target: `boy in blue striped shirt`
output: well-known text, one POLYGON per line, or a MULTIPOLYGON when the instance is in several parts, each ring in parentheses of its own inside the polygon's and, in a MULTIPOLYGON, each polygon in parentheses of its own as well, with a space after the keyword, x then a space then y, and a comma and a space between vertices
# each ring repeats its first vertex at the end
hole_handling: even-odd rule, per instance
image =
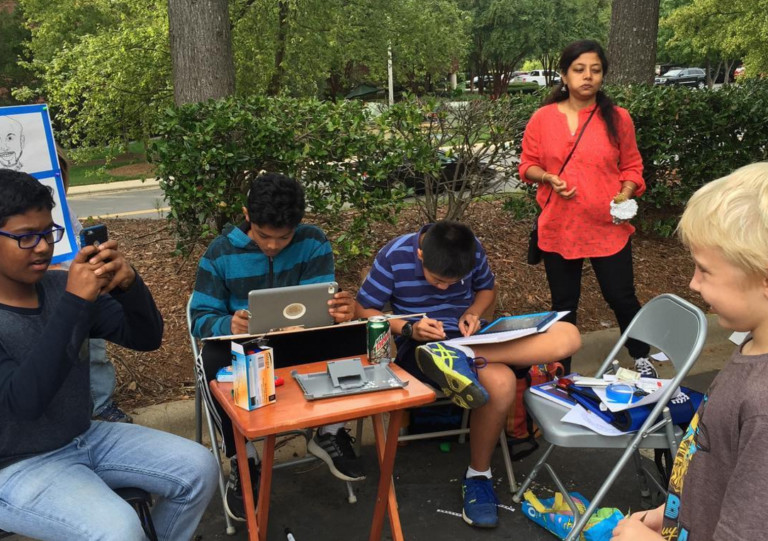
POLYGON ((480 315, 495 304, 494 276, 490 269, 483 246, 466 225, 448 220, 423 226, 420 231, 398 237, 381 249, 357 296, 357 316, 365 318, 380 314, 385 304, 390 304, 395 315, 427 313, 421 318, 390 320, 391 329, 396 338, 398 363, 415 377, 435 383, 457 404, 473 410, 470 426, 470 464, 462 484, 464 521, 477 527, 495 527, 498 522, 490 465, 492 453, 516 394, 516 368, 525 373, 530 365, 558 360, 575 352, 581 343, 578 331, 571 323, 557 322, 546 332, 504 343, 476 345, 471 348, 446 344, 441 340, 474 334, 481 327, 480 315))
MULTIPOLYGON (((193 336, 203 338, 248 332, 248 295, 251 290, 329 282, 335 280, 333 253, 328 239, 318 227, 301 223, 305 212, 304 190, 299 182, 281 174, 270 173, 260 175, 251 181, 247 204, 243 209, 245 220, 240 226, 227 225, 220 236, 211 243, 200 261, 190 308, 193 336)), ((348 481, 362 480, 364 476, 343 423, 319 428, 313 439, 308 442, 308 450, 326 462, 335 476, 348 481)), ((243 500, 236 461, 234 457, 235 447, 231 422, 218 403, 205 392, 205 397, 224 441, 224 454, 232 459, 225 503, 227 512, 233 519, 245 521, 243 500)), ((214 380, 220 368, 231 364, 230 341, 206 341, 202 353, 206 381, 214 380)), ((336 322, 350 321, 354 314, 354 299, 350 293, 341 291, 335 294, 334 300, 329 302, 329 312, 336 322)), ((247 444, 255 500, 260 472, 255 447, 247 444)), ((296 347, 313 350, 318 344, 297 343, 296 347)), ((338 356, 345 355, 337 346, 338 356)))

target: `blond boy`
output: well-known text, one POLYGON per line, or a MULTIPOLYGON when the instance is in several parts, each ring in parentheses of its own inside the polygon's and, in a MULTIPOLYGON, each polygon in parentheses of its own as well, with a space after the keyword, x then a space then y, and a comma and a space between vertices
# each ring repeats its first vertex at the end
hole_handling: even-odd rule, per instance
POLYGON ((744 167, 699 189, 689 201, 679 226, 680 239, 690 248, 696 267, 689 287, 700 294, 724 328, 750 333, 746 341, 738 347, 711 385, 680 446, 674 464, 666 503, 654 510, 634 514, 619 523, 613 533, 613 541, 673 540, 686 541, 739 541, 767 539, 762 495, 768 483, 768 462, 765 457, 768 446, 768 162, 762 162, 744 167))

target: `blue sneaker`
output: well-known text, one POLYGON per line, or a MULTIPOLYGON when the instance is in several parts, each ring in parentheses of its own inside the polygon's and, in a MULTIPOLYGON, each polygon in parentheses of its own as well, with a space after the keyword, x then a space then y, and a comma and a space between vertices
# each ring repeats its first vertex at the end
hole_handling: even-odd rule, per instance
POLYGON ((439 386, 445 395, 451 398, 454 403, 465 409, 471 409, 483 406, 489 399, 488 393, 477 379, 474 369, 475 361, 469 358, 461 351, 456 348, 440 342, 417 346, 415 357, 420 370, 439 386))
POLYGON ((476 477, 465 478, 462 483, 463 504, 462 515, 464 521, 473 526, 484 528, 492 528, 497 526, 498 522, 497 505, 499 501, 494 493, 492 480, 481 476, 476 477))

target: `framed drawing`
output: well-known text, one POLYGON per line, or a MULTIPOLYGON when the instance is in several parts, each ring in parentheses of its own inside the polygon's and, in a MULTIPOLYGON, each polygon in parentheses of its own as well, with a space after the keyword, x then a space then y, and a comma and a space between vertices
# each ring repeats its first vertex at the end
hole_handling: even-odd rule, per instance
POLYGON ((64 238, 55 247, 52 263, 56 264, 73 258, 77 251, 77 247, 59 164, 56 153, 52 129, 47 106, 43 104, 22 106, 0 107, 0 168, 12 169, 26 172, 53 190, 54 204, 52 215, 55 223, 64 227, 66 231, 64 238))

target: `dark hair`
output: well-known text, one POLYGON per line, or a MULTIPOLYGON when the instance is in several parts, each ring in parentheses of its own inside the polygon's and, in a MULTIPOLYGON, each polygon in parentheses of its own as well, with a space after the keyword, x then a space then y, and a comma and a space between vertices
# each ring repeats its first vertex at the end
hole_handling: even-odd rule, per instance
MULTIPOLYGON (((604 75, 608 74, 609 63, 603 48, 598 42, 591 40, 579 40, 571 43, 564 48, 561 54, 558 67, 561 74, 566 74, 571 64, 580 56, 585 53, 592 52, 596 53, 600 59, 604 75)), ((598 90, 596 101, 607 128, 610 140, 616 144, 618 140, 617 127, 617 118, 614 103, 602 90, 598 90)), ((562 79, 546 98, 544 104, 550 104, 566 100, 569 96, 569 90, 562 79)))
POLYGON ((475 264, 476 242, 474 234, 469 227, 458 222, 445 220, 437 222, 428 228, 421 241, 422 259, 423 266, 429 271, 443 278, 463 278, 472 270, 475 264))
POLYGON ((284 175, 276 173, 268 173, 259 175, 251 180, 247 200, 248 215, 251 222, 261 226, 269 226, 277 228, 287 227, 292 229, 298 226, 303 218, 305 211, 305 201, 304 190, 299 182, 284 175))
POLYGON ((8 169, 0 169, 0 227, 4 226, 12 216, 23 214, 30 210, 52 210, 54 206, 54 201, 51 188, 41 183, 37 179, 26 173, 8 169))

